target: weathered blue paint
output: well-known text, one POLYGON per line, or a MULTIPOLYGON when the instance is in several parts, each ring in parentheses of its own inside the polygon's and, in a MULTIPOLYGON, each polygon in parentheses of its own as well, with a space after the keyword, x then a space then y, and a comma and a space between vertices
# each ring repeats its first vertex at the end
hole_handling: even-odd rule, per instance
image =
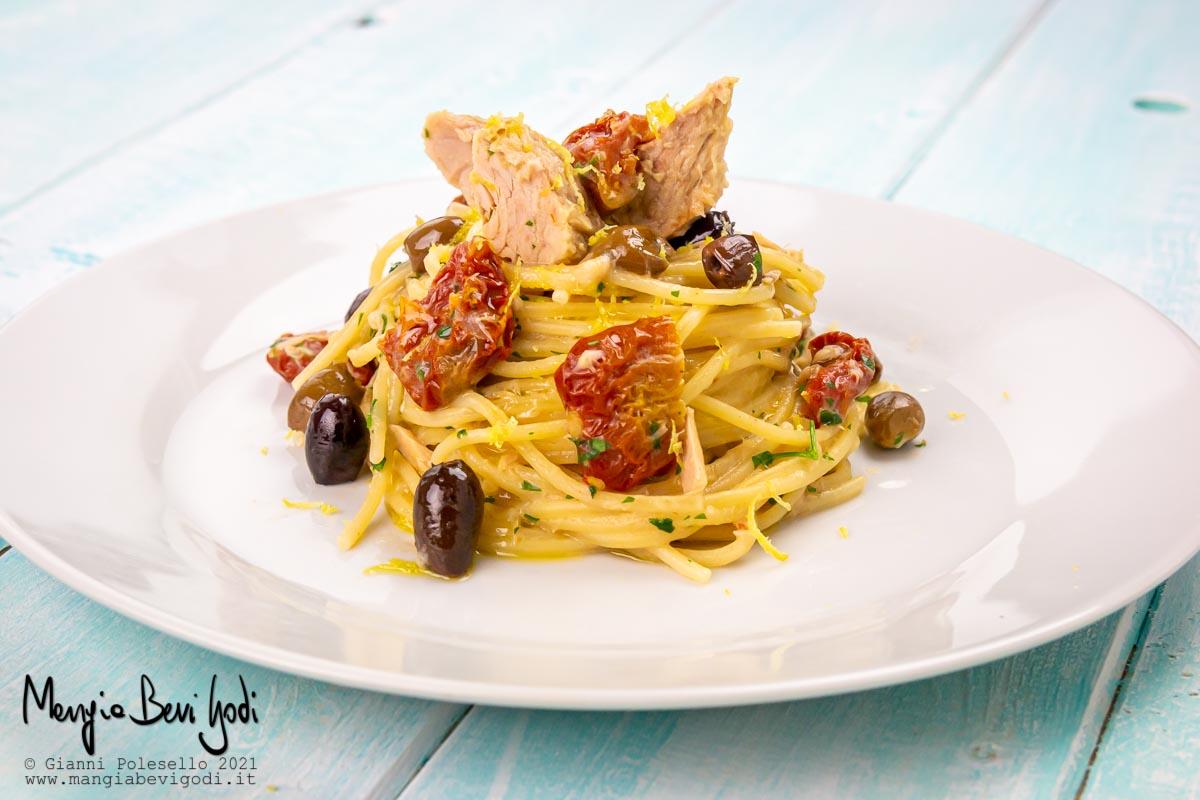
MULTIPOLYGON (((0 322, 54 283, 129 244, 203 219, 302 194, 430 172, 416 144, 421 115, 444 103, 475 112, 524 110, 532 124, 558 134, 607 105, 631 106, 669 90, 677 101, 716 73, 741 74, 730 159, 735 172, 885 195, 979 221, 1071 255, 1140 293, 1195 336, 1200 334, 1200 117, 1194 111, 1200 99, 1200 6, 1183 2, 1145 4, 1131 0, 988 3, 773 3, 651 4, 620 0, 611 13, 638 15, 647 29, 665 31, 661 40, 592 37, 569 5, 462 12, 457 6, 392 4, 337 7, 314 0, 302 4, 152 8, 55 2, 4 6, 0 17, 0 322), (445 37, 420 33, 449 30, 461 41, 519 42, 480 70, 477 58, 448 57, 445 37)), ((406 796, 735 796, 806 793, 845 796, 1073 796, 1086 778, 1086 796, 1196 796, 1200 741, 1200 566, 1195 562, 1167 584, 1151 617, 1142 603, 1063 640, 1003 662, 907 686, 810 702, 717 711, 619 715, 472 710, 425 767, 421 766, 464 709, 340 689, 247 666, 162 636, 86 601, 10 552, 0 557, 0 787, 8 788, 25 751, 70 753, 75 734, 62 725, 23 728, 13 715, 24 674, 51 671, 67 685, 133 695, 142 670, 164 687, 197 687, 211 673, 241 674, 268 693, 266 722, 236 745, 240 754, 262 754, 261 778, 299 796, 393 796, 415 775, 406 796), (1120 679, 1138 635, 1145 636, 1123 684, 1120 679)), ((105 743, 149 755, 195 746, 182 728, 156 737, 104 727, 105 743)))

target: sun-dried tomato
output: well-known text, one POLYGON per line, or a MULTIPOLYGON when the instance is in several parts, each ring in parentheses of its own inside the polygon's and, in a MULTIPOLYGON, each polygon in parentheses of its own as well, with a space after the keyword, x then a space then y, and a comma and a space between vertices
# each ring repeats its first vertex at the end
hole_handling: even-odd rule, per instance
POLYGON ((313 359, 328 343, 328 334, 323 331, 300 334, 284 333, 272 344, 266 355, 266 360, 276 373, 290 383, 313 359))
POLYGON ((473 386, 510 355, 515 324, 510 287, 499 261, 487 240, 477 237, 455 246, 447 263, 436 275, 426 296, 418 301, 406 301, 399 325, 384 336, 379 347, 410 396, 426 411, 436 410, 473 386))
POLYGON ((682 398, 684 357, 675 323, 670 317, 656 317, 610 328, 577 341, 555 374, 556 386, 577 435, 574 439, 583 476, 600 479, 608 490, 624 491, 651 477, 663 474, 677 462, 671 450, 672 434, 683 430, 686 410, 682 398))
MULTIPOLYGON (((325 330, 296 335, 289 333, 282 334, 270 347, 266 356, 266 360, 276 373, 289 383, 302 372, 320 351, 328 344, 329 335, 325 330)), ((377 365, 372 361, 358 368, 347 363, 348 370, 361 385, 366 386, 373 376, 377 365)))
POLYGON ((637 147, 655 138, 646 116, 607 110, 600 118, 573 131, 564 141, 564 145, 571 154, 581 178, 593 201, 602 213, 609 213, 631 202, 636 196, 641 185, 637 147))
POLYGON ((800 413, 814 421, 817 427, 828 424, 835 425, 842 423, 851 405, 875 380, 880 368, 869 341, 841 331, 833 331, 814 337, 808 346, 815 359, 825 348, 829 348, 820 359, 809 366, 801 374, 800 413))

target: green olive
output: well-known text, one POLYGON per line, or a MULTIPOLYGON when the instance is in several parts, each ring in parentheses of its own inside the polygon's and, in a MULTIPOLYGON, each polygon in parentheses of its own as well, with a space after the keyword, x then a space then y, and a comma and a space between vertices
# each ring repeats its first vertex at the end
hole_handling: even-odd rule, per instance
POLYGON ((760 285, 763 279, 762 258, 761 251, 754 236, 747 234, 730 234, 709 242, 702 251, 702 261, 704 272, 714 287, 720 289, 733 289, 760 285))
POLYGON ((365 390, 352 375, 346 362, 338 362, 330 367, 314 373, 295 393, 289 403, 287 414, 288 427, 294 430, 303 431, 307 428, 310 415, 318 400, 326 394, 344 395, 357 405, 362 399, 365 390))
POLYGON ((424 272, 424 259, 431 248, 437 245, 450 244, 464 223, 463 219, 453 216, 445 216, 432 219, 416 227, 406 238, 403 246, 415 276, 424 272))
POLYGON ((871 439, 877 446, 887 449, 897 449, 915 438, 922 432, 925 422, 924 412, 919 402, 912 396, 906 393, 897 391, 887 391, 873 397, 868 406, 866 414, 866 429, 871 439))
POLYGON ((641 275, 656 276, 665 271, 668 265, 667 257, 675 251, 666 241, 648 227, 637 225, 622 225, 613 229, 589 251, 588 258, 606 255, 612 258, 614 266, 641 275))

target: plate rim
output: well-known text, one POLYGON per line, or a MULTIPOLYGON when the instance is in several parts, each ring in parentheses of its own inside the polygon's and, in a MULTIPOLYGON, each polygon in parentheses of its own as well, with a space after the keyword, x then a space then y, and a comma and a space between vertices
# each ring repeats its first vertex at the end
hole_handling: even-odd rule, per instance
MULTIPOLYGON (((1134 574, 1141 577, 1113 585, 1075 612, 942 654, 911 657, 890 664, 820 676, 745 683, 724 683, 701 687, 615 688, 540 686, 430 677, 349 664, 329 658, 307 655, 193 622, 124 593, 60 559, 0 507, 0 534, 12 547, 53 578, 107 608, 168 635, 239 660, 333 684, 441 701, 515 707, 572 710, 636 710, 702 708, 807 699, 901 684, 973 667, 1028 650, 1079 630, 1134 603, 1191 561, 1200 550, 1200 523, 1192 536, 1179 536, 1177 548, 1161 551, 1151 565, 1134 574)), ((103 275, 145 250, 182 234, 270 210, 277 211, 302 204, 334 201, 338 198, 437 180, 429 175, 323 192, 260 205, 177 228, 114 253, 101 263, 66 278, 27 304, 0 328, 0 337, 14 335, 10 332, 42 306, 96 274, 103 275)), ((1072 268, 1076 276, 1115 288, 1148 311, 1182 341, 1200 369, 1200 345, 1180 326, 1136 293, 1073 259, 1032 242, 950 214, 890 200, 793 182, 734 176, 730 182, 768 184, 845 201, 894 208, 988 236, 998 236, 1035 249, 1072 268)))

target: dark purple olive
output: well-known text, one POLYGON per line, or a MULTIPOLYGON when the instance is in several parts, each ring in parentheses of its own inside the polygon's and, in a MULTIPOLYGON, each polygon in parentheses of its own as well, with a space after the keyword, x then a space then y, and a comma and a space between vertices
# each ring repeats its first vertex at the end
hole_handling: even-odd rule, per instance
POLYGON ((875 396, 871 399, 866 412, 865 426, 871 439, 877 446, 887 449, 897 449, 918 436, 924 428, 925 418, 922 406, 914 397, 906 393, 897 391, 888 391, 875 396))
POLYGON ((685 233, 670 240, 670 244, 676 248, 703 241, 707 238, 715 239, 732 234, 734 230, 734 225, 727 212, 716 210, 710 210, 703 216, 693 221, 685 233))
POLYGON ((305 443, 306 461, 316 484, 327 485, 351 482, 357 478, 366 459, 369 447, 369 434, 364 414, 348 396, 337 394, 326 394, 317 401, 307 423, 305 443))
POLYGON ((415 492, 413 513, 415 542, 419 563, 428 570, 446 577, 463 576, 471 566, 482 525, 484 496, 479 479, 471 468, 460 459, 433 465, 422 475, 415 492))
POLYGON ((453 216, 445 216, 432 219, 416 227, 406 238, 403 246, 415 276, 424 272, 424 259, 433 246, 448 244, 453 240, 464 223, 463 219, 453 216))
POLYGON ((303 431, 307 429, 308 420, 317 401, 328 394, 338 394, 347 396, 355 404, 361 403, 365 388, 352 376, 347 362, 338 362, 330 367, 318 371, 296 390, 288 406, 287 417, 289 429, 303 431))
POLYGON ((348 322, 352 316, 367 297, 370 294, 372 287, 367 287, 355 297, 345 315, 344 322, 348 322))
POLYGON ((734 289, 761 284, 763 275, 761 251, 754 236, 745 234, 731 234, 714 240, 704 247, 702 254, 702 261, 705 274, 714 287, 721 289, 734 289))
POLYGON ((588 253, 589 258, 608 254, 613 260, 613 265, 634 273, 656 277, 668 268, 667 256, 674 252, 673 248, 661 237, 648 227, 636 225, 621 225, 608 232, 588 253))

